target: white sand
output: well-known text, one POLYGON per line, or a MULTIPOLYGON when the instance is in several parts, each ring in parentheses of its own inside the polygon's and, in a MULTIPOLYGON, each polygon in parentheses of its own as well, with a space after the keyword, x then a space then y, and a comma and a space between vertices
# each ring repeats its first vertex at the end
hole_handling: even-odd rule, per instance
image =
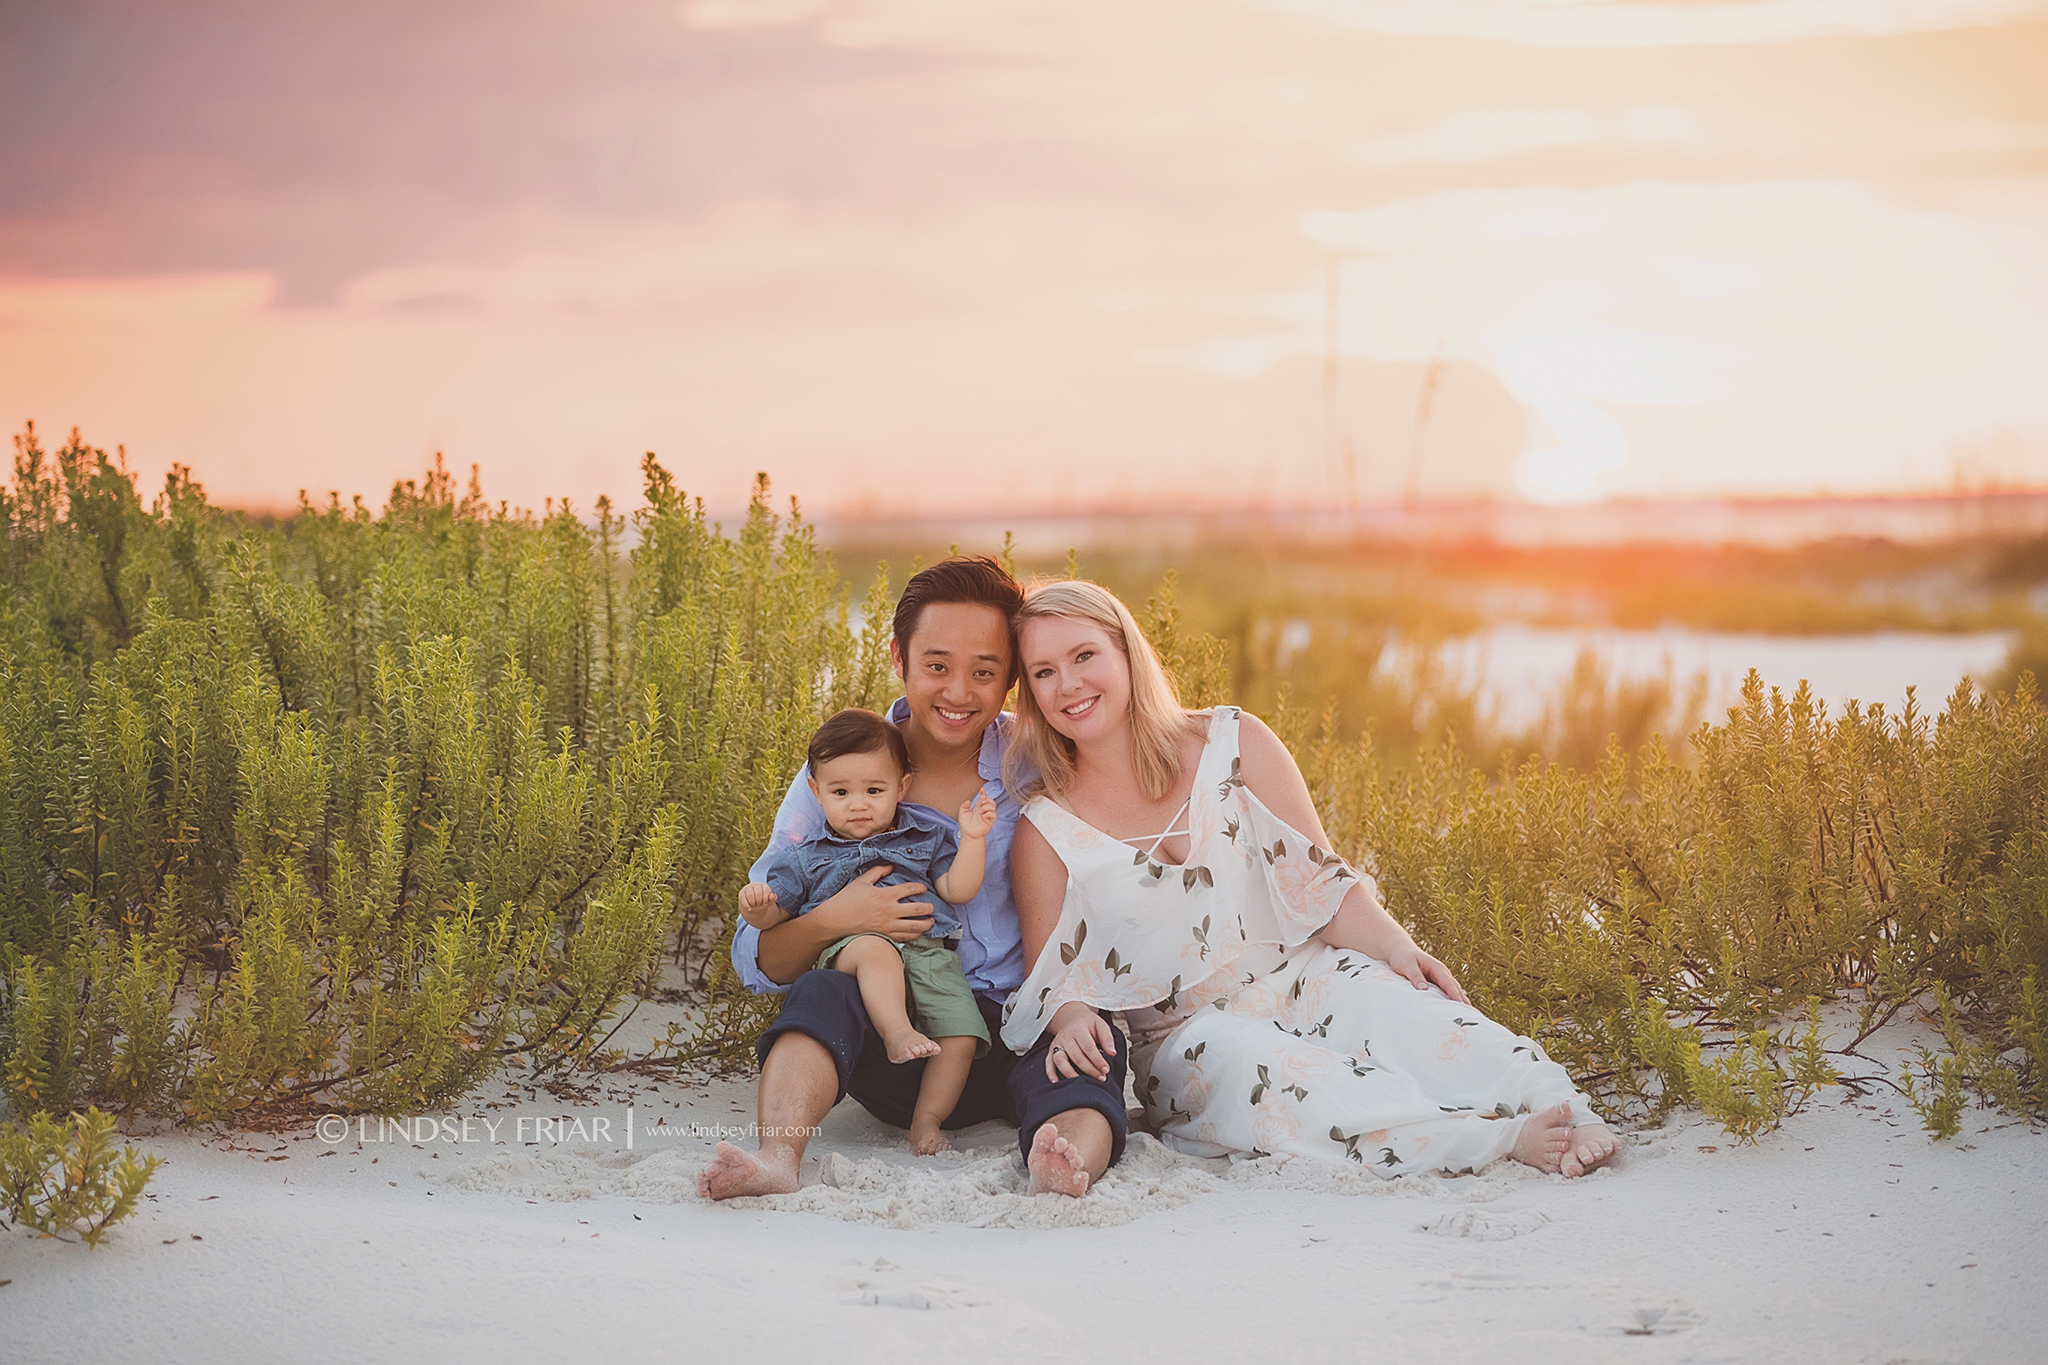
MULTIPOLYGON (((1363 1172, 1268 1160, 1232 1166, 1181 1158, 1144 1138, 1088 1201, 1026 1196, 1012 1132, 990 1124, 964 1135, 962 1152, 921 1162, 850 1103, 829 1117, 797 1194, 710 1207, 691 1192, 712 1136, 648 1134, 651 1124, 745 1124, 752 1107, 747 1084, 639 1090, 635 1145, 324 1141, 315 1136, 141 1139, 168 1160, 141 1212, 98 1250, 0 1234, 0 1361, 558 1361, 674 1355, 677 1360, 1153 1360, 1598 1361, 2035 1362, 2048 1355, 2048 1137, 1990 1112, 1972 1111, 1961 1138, 1933 1144, 1902 1102, 1830 1092, 1754 1146, 1737 1145, 1696 1115, 1632 1138, 1621 1167, 1572 1183, 1505 1164, 1476 1177, 1380 1181, 1363 1172)), ((623 1117, 623 1098, 583 1106, 518 1105, 518 1112, 623 1117)), ((1890 1030, 1863 1050, 1893 1057, 1908 1031, 1890 1030)), ((455 1111, 503 1119, 479 1101, 455 1111)))

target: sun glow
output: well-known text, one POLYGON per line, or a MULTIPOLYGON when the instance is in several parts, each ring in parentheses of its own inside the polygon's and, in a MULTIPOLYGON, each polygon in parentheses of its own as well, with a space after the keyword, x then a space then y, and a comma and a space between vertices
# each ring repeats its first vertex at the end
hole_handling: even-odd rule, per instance
POLYGON ((697 0, 655 12, 602 0, 578 11, 403 21, 374 40, 415 54, 368 85, 360 50, 320 44, 288 6, 210 46, 162 15, 137 18, 136 43, 161 54, 148 98, 58 45, 0 92, 0 161, 18 192, 0 214, 0 411, 127 449, 147 478, 180 461, 230 501, 288 507, 301 486, 375 493, 441 452, 517 504, 630 491, 640 451, 660 450, 686 485, 733 509, 761 468, 815 511, 1296 507, 1438 498, 1572 499, 1927 488, 1950 483, 1960 449, 1997 448, 2009 482, 2048 480, 2048 110, 2048 6, 1953 0, 1659 4, 1001 0, 697 0), (57 106, 94 111, 69 122, 29 116, 57 106))

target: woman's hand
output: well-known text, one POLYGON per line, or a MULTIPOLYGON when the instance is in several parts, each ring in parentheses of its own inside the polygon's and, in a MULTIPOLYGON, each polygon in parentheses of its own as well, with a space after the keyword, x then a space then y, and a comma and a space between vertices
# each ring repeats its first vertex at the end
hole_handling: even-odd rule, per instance
MULTIPOLYGON (((1333 918, 1314 936, 1336 948, 1357 950, 1386 963, 1420 990, 1434 984, 1455 1002, 1471 1003, 1447 966, 1418 948, 1406 930, 1393 918, 1363 882, 1353 884, 1333 918)), ((1247 714, 1240 721, 1241 773, 1248 787, 1272 812, 1324 848, 1332 847, 1296 761, 1280 740, 1263 722, 1247 714)))
POLYGON ((1419 990, 1435 984, 1448 998, 1462 1004, 1471 1003, 1452 972, 1440 961, 1420 949, 1404 927, 1396 922, 1365 883, 1361 882, 1352 885, 1335 916, 1314 936, 1333 947, 1358 951, 1385 963, 1419 990))
POLYGON ((1471 1003, 1453 974, 1443 963, 1416 947, 1411 940, 1390 952, 1385 959, 1387 965, 1414 985, 1416 989, 1424 989, 1433 984, 1452 1000, 1464 1004, 1471 1003))
POLYGON ((1047 1079, 1055 1082, 1085 1074, 1100 1081, 1108 1076, 1110 1067, 1109 1057, 1115 1053, 1114 1026, 1092 1008, 1078 1002, 1068 1002, 1056 1012, 1051 1024, 1055 1038, 1046 1060, 1047 1079))

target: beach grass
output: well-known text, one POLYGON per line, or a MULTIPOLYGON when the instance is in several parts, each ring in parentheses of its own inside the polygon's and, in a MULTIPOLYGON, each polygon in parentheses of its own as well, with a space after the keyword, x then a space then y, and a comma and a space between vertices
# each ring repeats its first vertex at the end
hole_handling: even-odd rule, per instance
MULTIPOLYGON (((734 896, 815 723, 834 708, 887 701, 891 571, 868 573, 859 605, 806 522, 774 510, 765 478, 736 528, 724 530, 648 456, 638 510, 495 507, 440 468, 395 487, 382 511, 337 499, 267 522, 215 506, 182 469, 146 507, 120 462, 78 440, 46 452, 32 430, 17 439, 14 478, 0 502, 0 1094, 17 1117, 86 1109, 245 1125, 291 1124, 319 1111, 405 1113, 454 1099, 508 1066, 543 1084, 615 1070, 745 1062, 776 1003, 741 990, 724 961, 734 896), (613 1042, 641 1000, 679 990, 692 1021, 634 1055, 613 1042)), ((1618 1118, 1702 1107, 1740 1137, 1763 1132, 1820 1086, 1859 1075, 1855 1046, 1823 1053, 1810 1022, 1816 1001, 1853 1001, 1868 1027, 1923 1007, 1947 1021, 1947 1047, 1924 1058, 1911 1100, 1938 1133, 1968 1094, 2038 1113, 2048 1049, 2048 724, 2029 675, 1996 695, 1961 686, 1942 710, 1825 707, 1754 680, 1725 723, 1697 726, 1682 685, 1617 682, 1586 658, 1535 735, 1487 735, 1473 696, 1418 655, 1408 675, 1373 668, 1386 644, 1360 602, 1289 577, 1286 597, 1224 610, 1217 563, 1197 558, 1190 575, 1110 582, 1137 603, 1190 705, 1235 699, 1272 719, 1300 758, 1337 848, 1376 876, 1391 907, 1499 1019, 1539 1040, 1618 1118), (1323 656, 1279 657, 1294 612, 1323 612, 1323 656)), ((1397 596, 1391 628, 1417 633, 1467 619, 1449 594, 1397 596)))

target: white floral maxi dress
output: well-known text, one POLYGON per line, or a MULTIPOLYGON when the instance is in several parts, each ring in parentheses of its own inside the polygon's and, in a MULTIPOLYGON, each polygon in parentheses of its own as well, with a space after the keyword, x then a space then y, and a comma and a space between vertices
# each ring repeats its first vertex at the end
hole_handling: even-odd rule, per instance
POLYGON ((1179 867, 1103 833, 1043 796, 1023 808, 1067 866, 1068 886, 1055 937, 1007 1008, 1002 1039, 1018 1052, 1029 1048, 1061 1005, 1073 1000, 1128 1016, 1137 1092, 1149 1119, 1175 1149, 1201 1156, 1293 1155, 1358 1163, 1382 1175, 1478 1169, 1511 1151, 1527 1113, 1570 1100, 1575 1124, 1594 1121, 1584 1096, 1538 1046, 1431 988, 1421 992, 1379 960, 1314 939, 1356 882, 1372 883, 1273 814, 1246 787, 1239 773, 1238 710, 1213 710, 1188 812, 1189 853, 1179 867))

